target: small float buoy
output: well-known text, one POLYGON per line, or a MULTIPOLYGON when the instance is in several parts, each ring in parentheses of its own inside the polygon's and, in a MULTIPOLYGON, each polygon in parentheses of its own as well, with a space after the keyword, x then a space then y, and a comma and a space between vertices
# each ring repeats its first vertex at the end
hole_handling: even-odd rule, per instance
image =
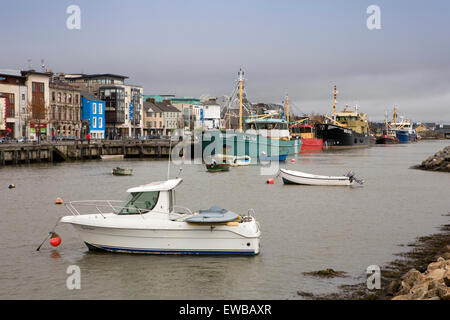
POLYGON ((50 245, 53 245, 51 246, 56 247, 60 245, 61 243, 61 238, 56 233, 52 233, 51 237, 49 241, 50 245))
POLYGON ((56 197, 55 204, 59 204, 57 205, 62 204, 63 204, 63 200, 62 199, 58 197, 57 199, 56 197))
POLYGON ((295 163, 295 159, 293 159, 295 158, 291 159, 291 163, 295 163))
POLYGON ((271 178, 267 180, 266 183, 269 184, 274 184, 274 180, 275 179, 271 178))
POLYGON ((15 185, 13 184, 11 184, 7 187, 10 189, 16 188, 15 187, 15 185))

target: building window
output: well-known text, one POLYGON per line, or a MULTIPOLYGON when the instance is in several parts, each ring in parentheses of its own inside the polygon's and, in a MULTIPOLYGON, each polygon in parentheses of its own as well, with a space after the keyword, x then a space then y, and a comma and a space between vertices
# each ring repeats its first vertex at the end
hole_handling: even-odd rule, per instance
POLYGON ((67 103, 67 95, 65 92, 63 95, 63 102, 66 103, 67 103))
POLYGON ((103 104, 101 103, 99 103, 98 106, 99 111, 98 114, 101 115, 103 114, 103 104))
POLYGON ((94 128, 98 127, 97 126, 97 118, 95 117, 93 117, 92 126, 94 128))
POLYGON ((56 96, 55 98, 55 93, 53 90, 52 95, 52 102, 55 102, 56 96))
POLYGON ((95 103, 94 103, 92 105, 93 107, 92 108, 93 112, 92 110, 93 114, 96 114, 97 112, 96 108, 97 110, 96 106, 98 105, 95 103))
POLYGON ((72 104, 72 94, 69 94, 68 97, 68 103, 71 104, 72 104))
POLYGON ((60 103, 61 101, 61 93, 58 92, 57 97, 57 102, 60 103))
POLYGON ((102 118, 100 116, 98 119, 98 126, 99 128, 103 128, 102 118))
POLYGON ((75 103, 78 104, 79 102, 79 98, 78 94, 76 95, 75 96, 75 103))

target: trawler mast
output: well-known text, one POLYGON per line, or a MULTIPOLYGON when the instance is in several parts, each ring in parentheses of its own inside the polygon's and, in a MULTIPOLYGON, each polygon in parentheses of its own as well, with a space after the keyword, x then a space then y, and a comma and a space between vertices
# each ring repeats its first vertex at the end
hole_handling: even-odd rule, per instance
POLYGON ((336 120, 336 108, 337 100, 337 96, 338 90, 337 92, 337 87, 338 86, 334 85, 334 92, 333 90, 334 95, 334 99, 333 114, 333 118, 335 122, 336 120))
POLYGON ((243 90, 243 83, 244 79, 243 77, 244 73, 242 70, 242 68, 240 68, 240 70, 238 74, 239 76, 239 117, 239 131, 241 132, 243 131, 242 122, 243 108, 242 110, 243 104, 243 94, 242 96, 243 90))

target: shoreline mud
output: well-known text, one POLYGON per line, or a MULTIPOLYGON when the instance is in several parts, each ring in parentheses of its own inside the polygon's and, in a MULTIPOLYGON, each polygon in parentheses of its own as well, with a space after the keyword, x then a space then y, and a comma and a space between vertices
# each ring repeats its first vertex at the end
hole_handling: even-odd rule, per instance
MULTIPOLYGON (((297 291, 298 296, 306 299, 321 300, 414 300, 418 299, 429 300, 450 300, 450 224, 445 224, 440 227, 440 231, 432 235, 419 237, 413 242, 406 245, 412 249, 410 251, 395 254, 398 258, 381 267, 381 289, 368 290, 366 280, 361 283, 349 285, 340 285, 337 292, 328 294, 318 295, 307 292, 297 291)), ((444 215, 450 217, 450 212, 444 215)))

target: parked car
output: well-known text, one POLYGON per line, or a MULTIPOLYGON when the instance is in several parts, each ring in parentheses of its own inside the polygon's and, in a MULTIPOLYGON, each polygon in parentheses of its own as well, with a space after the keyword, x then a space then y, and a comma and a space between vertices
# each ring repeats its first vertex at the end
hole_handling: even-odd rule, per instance
POLYGON ((0 138, 1 140, 0 142, 3 143, 12 143, 17 142, 17 139, 8 137, 2 137, 0 138))
POLYGON ((153 134, 145 136, 147 138, 144 140, 159 139, 162 137, 160 135, 153 134))
POLYGON ((22 137, 18 139, 18 142, 23 143, 33 142, 28 138, 26 137, 22 137))

